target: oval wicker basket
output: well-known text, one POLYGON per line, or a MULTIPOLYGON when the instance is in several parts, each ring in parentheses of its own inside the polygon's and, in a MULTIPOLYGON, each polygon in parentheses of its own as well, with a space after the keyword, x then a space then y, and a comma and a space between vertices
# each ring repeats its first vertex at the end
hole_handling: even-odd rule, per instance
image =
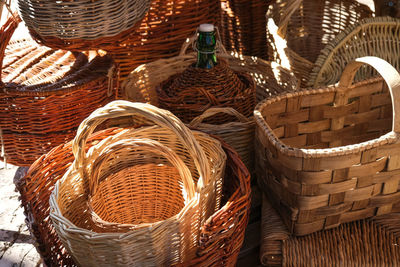
POLYGON ((301 82, 301 87, 307 86, 309 75, 320 52, 333 38, 347 27, 366 17, 372 17, 372 11, 364 4, 351 0, 317 0, 313 1, 293 0, 283 0, 270 5, 267 15, 267 43, 269 60, 277 61, 284 66, 291 69, 301 82))
POLYGON ((400 117, 396 116, 400 109, 400 74, 384 60, 374 57, 364 57, 352 62, 345 68, 338 86, 311 90, 306 90, 274 97, 259 103, 255 111, 257 148, 257 174, 266 186, 267 195, 280 212, 290 231, 297 235, 304 235, 320 230, 335 227, 342 223, 392 212, 393 205, 398 202, 400 198, 398 173, 400 168, 400 154, 399 145, 400 117), (363 64, 367 63, 376 69, 382 76, 388 85, 390 94, 382 79, 371 79, 352 85, 355 73, 363 64))
MULTIPOLYGON (((75 161, 63 178, 56 186, 50 199, 50 216, 57 231, 63 242, 76 261, 85 266, 95 266, 117 264, 130 266, 134 264, 155 265, 169 265, 179 263, 192 258, 198 236, 199 227, 220 207, 222 183, 226 157, 218 141, 200 133, 193 133, 186 127, 171 113, 147 104, 122 101, 115 101, 92 113, 80 126, 76 137, 73 143, 73 151, 75 155, 75 161), (156 140, 172 149, 186 163, 196 181, 199 197, 186 200, 191 202, 197 200, 199 207, 197 213, 192 205, 188 205, 177 215, 166 220, 132 228, 127 226, 119 228, 116 232, 107 231, 107 226, 103 223, 101 228, 97 229, 98 224, 91 223, 87 198, 91 199, 90 180, 92 175, 96 173, 95 167, 97 155, 101 156, 102 150, 107 148, 108 142, 135 138, 147 138, 156 140), (114 118, 121 116, 139 116, 147 119, 157 126, 145 126, 128 130, 97 145, 86 154, 84 149, 87 138, 95 128, 107 119, 114 118), (117 233, 124 229, 130 230, 117 233), (78 234, 75 229, 80 229, 78 234), (87 236, 93 237, 88 240, 87 236), (148 251, 152 250, 151 256, 148 251)), ((124 214, 130 213, 121 208, 129 209, 131 205, 122 205, 123 198, 133 200, 137 197, 152 206, 156 193, 150 194, 132 195, 133 190, 142 185, 138 184, 128 185, 133 182, 127 176, 125 171, 121 170, 122 179, 131 190, 104 191, 115 205, 110 205, 110 214, 114 214, 113 209, 118 208, 117 213, 124 214)), ((112 176, 120 174, 119 168, 123 166, 122 162, 128 159, 126 157, 121 159, 108 170, 104 174, 115 189, 120 189, 122 185, 115 187, 117 183, 112 176)), ((162 184, 149 183, 150 188, 161 192, 162 184)), ((140 181, 143 185, 154 180, 149 178, 140 181)), ((146 175, 142 172, 142 178, 146 175)))
POLYGON ((113 82, 115 74, 112 59, 107 56, 98 56, 89 61, 87 56, 81 53, 73 53, 63 50, 54 50, 38 45, 31 40, 9 41, 19 22, 12 17, 6 23, 0 30, 0 60, 1 64, 0 103, 0 128, 3 132, 3 145, 5 154, 0 156, 8 158, 10 163, 20 166, 31 164, 40 156, 53 147, 71 139, 80 122, 94 110, 114 99, 114 87, 113 82))
MULTIPOLYGON (((375 56, 385 60, 398 70, 400 70, 400 63, 398 51, 398 45, 400 41, 400 19, 388 17, 376 17, 364 19, 357 23, 348 27, 334 38, 321 52, 315 63, 314 67, 310 75, 308 86, 315 87, 338 83, 341 74, 348 63, 359 57, 368 56, 375 56)), ((355 79, 357 81, 366 79, 376 75, 376 71, 372 68, 362 68, 357 73, 355 79)))
POLYGON ((202 114, 191 121, 189 125, 192 128, 200 130, 204 132, 218 136, 235 149, 243 162, 252 173, 253 169, 254 147, 254 136, 255 122, 253 117, 247 118, 232 108, 210 108, 202 114), (222 114, 227 115, 229 118, 233 118, 231 122, 221 124, 204 122, 203 121, 218 114, 222 114))
POLYGON ((84 51, 100 49, 113 43, 117 44, 127 38, 132 31, 139 26, 140 21, 146 14, 150 6, 150 0, 62 0, 58 1, 38 0, 18 0, 19 13, 27 26, 32 37, 41 44, 56 49, 61 49, 79 51, 84 51))

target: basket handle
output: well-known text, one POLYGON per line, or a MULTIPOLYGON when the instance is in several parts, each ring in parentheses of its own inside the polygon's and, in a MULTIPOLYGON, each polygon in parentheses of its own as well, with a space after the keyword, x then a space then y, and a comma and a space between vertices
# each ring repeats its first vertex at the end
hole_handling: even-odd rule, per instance
POLYGON ((207 109, 204 113, 196 117, 190 122, 189 126, 197 128, 199 124, 203 122, 204 119, 208 118, 220 113, 227 114, 233 116, 235 116, 240 122, 245 123, 250 122, 250 120, 240 113, 234 109, 229 107, 227 108, 222 108, 214 107, 216 108, 211 108, 207 109))
POLYGON ((182 179, 183 185, 189 201, 191 199, 195 196, 195 187, 190 170, 182 160, 173 150, 157 141, 143 138, 144 139, 126 139, 120 140, 104 147, 98 155, 98 156, 93 163, 92 168, 93 172, 92 179, 89 179, 89 193, 91 194, 96 192, 98 184, 102 181, 98 179, 103 165, 108 159, 116 153, 127 148, 144 148, 148 151, 152 152, 158 155, 161 155, 167 159, 173 166, 177 168, 182 179))
POLYGON ((13 13, 1 27, 0 30, 0 87, 2 87, 3 86, 1 74, 2 74, 3 61, 5 56, 5 51, 12 36, 14 32, 18 26, 21 20, 17 13, 13 13))
POLYGON ((388 86, 391 97, 392 102, 393 114, 393 120, 392 131, 396 133, 400 133, 400 114, 395 113, 397 112, 400 113, 400 76, 398 72, 394 67, 384 60, 380 58, 371 56, 364 57, 358 58, 347 65, 344 70, 340 79, 339 83, 339 87, 343 87, 348 88, 353 83, 354 77, 357 71, 363 64, 367 64, 374 68, 384 79, 388 86))
POLYGON ((82 176, 87 177, 87 169, 82 167, 87 165, 85 150, 87 140, 96 127, 106 120, 119 117, 139 115, 154 123, 156 125, 169 129, 175 133, 188 150, 199 172, 200 177, 198 181, 198 189, 209 183, 210 171, 208 160, 202 148, 189 128, 184 125, 178 118, 169 111, 161 109, 149 104, 143 103, 135 103, 123 100, 118 100, 109 103, 105 106, 96 110, 80 124, 72 144, 72 150, 75 157, 73 168, 80 171, 82 176))

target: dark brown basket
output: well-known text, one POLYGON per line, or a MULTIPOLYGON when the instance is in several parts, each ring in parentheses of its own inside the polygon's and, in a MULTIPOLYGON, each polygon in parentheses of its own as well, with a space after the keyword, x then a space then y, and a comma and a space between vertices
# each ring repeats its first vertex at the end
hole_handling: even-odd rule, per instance
MULTIPOLYGON (((201 228, 199 247, 195 258, 181 265, 183 266, 234 266, 244 238, 245 229, 247 225, 250 205, 250 174, 235 151, 225 144, 221 142, 227 157, 223 191, 222 207, 210 217, 201 228)), ((38 251, 47 266, 71 266, 75 264, 59 239, 49 217, 49 198, 55 184, 64 174, 74 159, 70 142, 52 149, 49 153, 40 157, 30 168, 27 174, 16 181, 16 186, 21 195, 21 199, 25 212, 27 225, 36 242, 38 251)), ((89 140, 88 147, 107 137, 117 133, 122 130, 114 128, 95 133, 89 140)))
POLYGON ((0 31, 0 59, 2 63, 0 89, 0 128, 3 133, 4 158, 14 165, 23 166, 29 165, 41 155, 53 147, 65 142, 71 138, 82 120, 97 108, 102 106, 115 98, 113 81, 114 79, 113 62, 109 56, 98 56, 89 61, 87 55, 80 53, 73 53, 63 50, 54 50, 37 44, 31 40, 8 42, 19 22, 11 17, 0 31))

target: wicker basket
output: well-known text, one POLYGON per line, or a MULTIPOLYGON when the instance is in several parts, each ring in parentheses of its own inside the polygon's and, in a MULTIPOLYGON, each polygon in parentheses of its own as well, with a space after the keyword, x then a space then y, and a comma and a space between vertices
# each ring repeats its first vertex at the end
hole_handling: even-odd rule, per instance
POLYGON ((267 15, 267 40, 269 60, 273 60, 292 70, 301 82, 302 88, 306 85, 309 79, 309 75, 320 52, 333 38, 348 26, 357 22, 363 18, 372 16, 372 12, 369 7, 356 1, 350 0, 316 0, 312 1, 308 0, 283 0, 270 5, 267 15))
MULTIPOLYGON (((333 84, 339 81, 340 75, 347 64, 358 57, 369 56, 374 56, 382 58, 388 62, 398 70, 400 70, 400 59, 398 55, 398 45, 400 41, 400 19, 385 17, 365 18, 358 23, 348 27, 334 38, 321 52, 315 63, 314 67, 310 75, 308 86, 315 87, 333 84)), ((372 68, 362 68, 356 75, 355 80, 357 81, 372 77, 377 73, 372 68)))
MULTIPOLYGON (((192 41, 191 40, 184 42, 179 56, 166 59, 162 59, 146 64, 144 64, 135 69, 121 85, 125 94, 125 98, 132 101, 147 102, 157 106, 159 105, 156 91, 156 87, 171 76, 182 72, 190 65, 196 62, 196 53, 188 53, 186 52, 192 41)), ((297 89, 298 85, 297 79, 291 72, 274 62, 268 62, 258 58, 245 56, 235 53, 228 54, 222 46, 217 56, 227 62, 230 68, 236 72, 247 73, 251 75, 256 84, 256 97, 258 102, 268 97, 287 91, 293 91, 297 89)))
POLYGON ((264 34, 266 25, 266 20, 265 15, 272 0, 220 0, 221 4, 221 18, 219 23, 222 42, 228 50, 237 52, 244 55, 256 56, 265 59, 267 59, 266 35, 264 34))
MULTIPOLYGON (((92 113, 80 126, 76 137, 73 142, 74 162, 61 181, 56 185, 50 200, 50 216, 59 236, 76 261, 85 266, 97 266, 118 264, 122 266, 136 264, 169 266, 192 258, 198 236, 199 227, 220 207, 222 183, 226 157, 218 142, 204 134, 194 134, 169 112, 157 108, 148 104, 115 101, 92 113), (174 198, 173 185, 165 185, 167 178, 162 178, 168 172, 159 170, 158 177, 150 178, 153 173, 143 168, 149 168, 158 171, 154 164, 161 164, 160 159, 145 156, 151 162, 155 162, 151 166, 141 165, 138 159, 132 161, 132 151, 125 151, 129 154, 110 154, 110 160, 106 159, 106 166, 102 166, 102 157, 112 149, 112 143, 119 141, 127 143, 126 139, 145 138, 156 140, 176 152, 189 168, 197 184, 198 197, 193 197, 189 192, 181 212, 176 216, 157 222, 144 218, 148 216, 156 216, 157 210, 162 208, 154 198, 168 197, 159 201, 166 203, 174 198), (84 150, 86 139, 97 126, 107 119, 123 116, 134 116, 134 115, 145 118, 159 126, 144 126, 137 129, 134 128, 105 140, 94 147, 86 154, 84 150), (91 218, 95 212, 101 219, 111 223, 130 224, 125 226, 109 225, 98 220, 93 224, 91 218), (138 210, 144 212, 135 220, 131 221, 123 220, 123 216, 130 216, 138 210), (133 204, 148 203, 145 207, 132 209, 133 204), (95 186, 98 174, 102 183, 95 186), (102 195, 104 199, 104 207, 100 206, 102 195), (170 187, 164 189, 167 195, 164 195, 163 186, 170 187), (134 182, 135 173, 138 181, 134 182), (114 217, 117 213, 122 217, 114 217), (143 209, 149 209, 145 214, 143 209), (134 162, 140 164, 132 166, 134 162)), ((169 203, 171 208, 177 208, 177 204, 169 203)), ((145 155, 144 149, 138 156, 145 155)))
MULTIPOLYGON (((392 212, 394 204, 399 201, 400 195, 398 191, 399 181, 396 177, 400 167, 400 155, 398 133, 400 129, 399 117, 392 118, 392 107, 390 102, 390 93, 393 100, 400 98, 400 76, 392 66, 383 60, 375 57, 365 57, 349 64, 344 71, 339 85, 320 89, 300 91, 271 98, 260 103, 255 110, 257 149, 257 174, 267 185, 267 195, 280 212, 290 231, 297 235, 304 235, 320 230, 335 227, 342 223, 392 212), (383 76, 389 87, 389 93, 382 79, 372 79, 351 85, 354 75, 363 62, 372 66, 383 76)), ((392 101, 394 111, 400 110, 400 101, 392 101)))
POLYGON ((300 237, 290 236, 289 232, 279 216, 268 201, 266 197, 263 198, 262 215, 260 259, 263 266, 398 266, 400 261, 400 249, 398 245, 400 241, 399 227, 400 217, 400 212, 344 224, 337 228, 318 232, 306 236, 300 237))
MULTIPOLYGON (((243 240, 248 219, 250 204, 250 175, 236 153, 222 141, 222 145, 227 155, 226 169, 223 187, 222 207, 211 216, 201 227, 199 246, 195 258, 183 264, 185 266, 234 266, 243 240)), ((36 241, 36 247, 47 266, 72 266, 76 265, 56 233, 49 217, 49 198, 56 182, 61 179, 74 159, 70 142, 52 149, 49 153, 42 156, 31 166, 27 174, 19 179, 16 186, 21 194, 21 199, 25 212, 27 225, 36 241)), ((107 137, 119 134, 122 130, 114 128, 95 133, 88 139, 87 148, 107 137)))
POLYGON ((139 28, 131 32, 129 38, 118 45, 111 45, 104 48, 113 58, 119 66, 120 70, 120 77, 122 82, 136 67, 142 64, 166 57, 177 56, 179 52, 180 45, 185 41, 187 37, 192 35, 200 23, 211 23, 216 24, 219 17, 219 2, 214 0, 187 0, 183 1, 169 0, 152 0, 149 11, 140 24, 139 28))
POLYGON ((114 87, 112 83, 114 79, 113 62, 109 56, 97 56, 88 63, 88 57, 81 53, 73 53, 62 50, 54 50, 41 46, 30 40, 8 42, 12 34, 19 23, 11 17, 0 31, 1 45, 0 61, 2 62, 0 91, 0 127, 3 133, 3 145, 5 153, 2 157, 6 157, 10 163, 20 166, 30 165, 41 155, 47 152, 53 147, 72 139, 80 122, 94 110, 110 101, 114 98, 114 87))
POLYGON ((60 49, 80 51, 86 51, 96 49, 100 49, 111 44, 117 44, 127 38, 133 29, 138 27, 141 20, 146 14, 150 6, 150 0, 98 0, 94 1, 88 0, 51 1, 45 0, 18 0, 18 5, 21 16, 29 30, 32 37, 41 44, 56 49, 60 49))
POLYGON ((254 136, 255 122, 253 117, 247 118, 232 108, 210 108, 190 122, 189 126, 207 133, 215 135, 220 137, 237 151, 243 162, 252 173, 253 167, 254 145, 254 136), (224 114, 232 119, 231 122, 220 124, 216 123, 207 123, 203 121, 218 114, 224 114))

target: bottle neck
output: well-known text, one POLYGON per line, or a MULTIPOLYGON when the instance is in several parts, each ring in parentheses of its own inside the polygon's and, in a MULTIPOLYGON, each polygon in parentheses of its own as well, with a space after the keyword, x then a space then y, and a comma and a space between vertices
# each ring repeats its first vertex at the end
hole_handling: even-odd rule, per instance
POLYGON ((214 30, 213 32, 199 32, 199 35, 197 39, 197 60, 196 67, 206 69, 210 69, 217 65, 216 48, 216 38, 214 30))

